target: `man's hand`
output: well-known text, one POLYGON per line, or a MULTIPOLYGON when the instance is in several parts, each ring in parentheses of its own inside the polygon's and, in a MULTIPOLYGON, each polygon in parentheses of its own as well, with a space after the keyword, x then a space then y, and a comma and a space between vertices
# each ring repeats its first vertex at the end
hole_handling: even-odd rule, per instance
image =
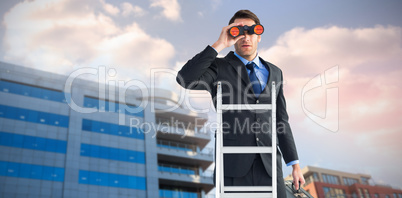
POLYGON ((244 24, 240 23, 236 23, 238 24, 233 23, 223 28, 222 29, 221 33, 218 39, 212 46, 218 53, 224 49, 233 45, 239 40, 245 37, 245 35, 241 35, 235 38, 229 35, 228 31, 231 27, 236 26, 241 26, 244 24))
POLYGON ((301 170, 299 164, 294 164, 296 165, 292 165, 293 169, 292 174, 293 178, 293 182, 296 189, 297 191, 300 188, 299 183, 300 181, 300 185, 304 185, 305 184, 305 180, 301 170))

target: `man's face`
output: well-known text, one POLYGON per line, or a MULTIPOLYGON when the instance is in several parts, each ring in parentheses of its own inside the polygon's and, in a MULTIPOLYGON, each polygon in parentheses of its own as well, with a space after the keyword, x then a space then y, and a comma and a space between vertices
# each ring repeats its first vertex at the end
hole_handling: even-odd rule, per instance
MULTIPOLYGON (((244 58, 250 61, 254 59, 256 57, 258 44, 261 40, 261 35, 251 34, 245 33, 245 37, 237 41, 234 45, 236 53, 243 57, 244 58)), ((237 18, 239 19, 235 19, 234 23, 243 23, 243 25, 251 26, 255 24, 256 24, 252 19, 244 18, 237 18)))

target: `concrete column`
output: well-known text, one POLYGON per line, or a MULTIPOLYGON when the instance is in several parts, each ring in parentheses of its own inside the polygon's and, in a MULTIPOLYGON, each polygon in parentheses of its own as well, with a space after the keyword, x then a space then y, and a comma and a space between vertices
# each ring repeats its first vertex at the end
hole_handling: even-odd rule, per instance
MULTIPOLYGON (((157 131, 154 130, 154 127, 143 129, 147 132, 144 134, 145 138, 145 148, 146 168, 147 194, 147 198, 159 198, 159 192, 158 171, 157 150, 157 146, 156 135, 157 131)), ((144 110, 144 126, 154 126, 156 123, 154 110, 151 110, 152 105, 148 104, 144 110)))

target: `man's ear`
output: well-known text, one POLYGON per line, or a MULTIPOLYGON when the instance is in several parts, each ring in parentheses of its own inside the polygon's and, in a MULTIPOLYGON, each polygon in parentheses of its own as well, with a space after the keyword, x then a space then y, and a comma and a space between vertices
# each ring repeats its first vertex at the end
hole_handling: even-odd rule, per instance
POLYGON ((261 40, 261 35, 258 35, 258 37, 257 41, 260 42, 261 40))

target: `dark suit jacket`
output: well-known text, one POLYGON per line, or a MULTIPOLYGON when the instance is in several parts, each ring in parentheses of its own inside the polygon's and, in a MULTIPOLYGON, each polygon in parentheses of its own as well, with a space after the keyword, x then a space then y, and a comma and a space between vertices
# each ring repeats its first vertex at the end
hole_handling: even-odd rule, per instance
MULTIPOLYGON (((267 68, 269 72, 268 82, 266 87, 258 98, 254 94, 245 65, 231 51, 225 58, 217 58, 217 53, 212 47, 208 46, 207 48, 188 61, 178 73, 176 80, 184 88, 196 90, 206 90, 210 93, 216 107, 217 82, 221 80, 222 86, 222 98, 223 104, 257 104, 255 103, 267 104, 271 104, 271 91, 272 81, 276 81, 277 94, 277 142, 280 149, 277 154, 278 177, 283 177, 281 165, 281 152, 286 163, 299 159, 298 157, 291 129, 288 123, 288 115, 286 109, 286 104, 282 88, 283 79, 281 70, 274 65, 261 59, 261 61, 267 68)), ((223 146, 271 146, 271 115, 270 111, 248 111, 244 110, 240 111, 236 111, 232 110, 223 112, 223 146)), ((257 154, 224 154, 224 175, 231 177, 240 177, 245 175, 250 168, 257 154)), ((261 154, 264 165, 269 175, 271 175, 271 154, 261 154)))

